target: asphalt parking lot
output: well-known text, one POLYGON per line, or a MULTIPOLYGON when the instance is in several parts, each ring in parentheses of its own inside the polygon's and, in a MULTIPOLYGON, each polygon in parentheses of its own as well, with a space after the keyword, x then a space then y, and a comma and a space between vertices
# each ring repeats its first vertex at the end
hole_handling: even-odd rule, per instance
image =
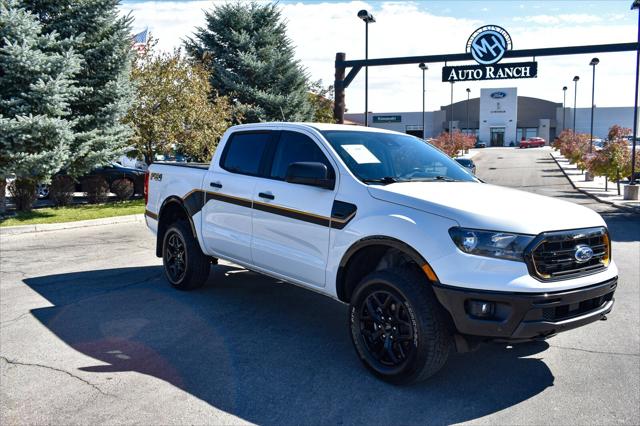
POLYGON ((602 205, 574 191, 545 150, 485 149, 475 157, 479 176, 487 181, 563 198, 598 210, 605 218, 612 232, 614 258, 621 272, 616 304, 610 318, 557 336, 547 341, 512 346, 491 344, 472 353, 453 355, 446 367, 429 381, 410 387, 395 387, 379 381, 368 374, 357 359, 348 336, 346 307, 325 297, 226 264, 217 266, 206 287, 190 293, 172 290, 162 276, 160 261, 154 255, 155 240, 142 224, 126 224, 0 237, 0 424, 235 424, 247 422, 265 424, 444 424, 468 422, 478 424, 640 424, 640 217, 602 205))

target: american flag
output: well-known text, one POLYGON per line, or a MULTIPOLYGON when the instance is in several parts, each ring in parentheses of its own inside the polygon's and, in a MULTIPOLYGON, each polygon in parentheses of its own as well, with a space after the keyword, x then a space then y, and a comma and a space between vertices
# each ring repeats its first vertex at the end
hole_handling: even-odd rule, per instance
POLYGON ((148 34, 149 36, 148 28, 145 28, 145 30, 137 34, 136 34, 132 37, 133 43, 132 47, 139 53, 143 53, 147 47, 148 41, 148 34))

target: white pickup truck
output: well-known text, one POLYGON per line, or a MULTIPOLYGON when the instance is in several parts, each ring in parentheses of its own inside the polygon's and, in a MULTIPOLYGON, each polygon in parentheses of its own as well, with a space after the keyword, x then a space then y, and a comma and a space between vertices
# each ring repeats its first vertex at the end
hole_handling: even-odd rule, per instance
POLYGON ((146 182, 146 223, 157 236, 156 256, 162 257, 167 280, 178 289, 194 289, 206 283, 212 265, 219 257, 247 268, 313 290, 348 304, 350 334, 358 356, 376 376, 393 383, 410 383, 427 378, 442 368, 451 350, 465 351, 482 341, 523 341, 540 339, 602 319, 612 310, 618 270, 611 258, 611 244, 606 225, 596 212, 572 203, 484 183, 429 143, 405 134, 364 127, 306 123, 262 123, 232 127, 225 133, 210 165, 152 164, 146 182))

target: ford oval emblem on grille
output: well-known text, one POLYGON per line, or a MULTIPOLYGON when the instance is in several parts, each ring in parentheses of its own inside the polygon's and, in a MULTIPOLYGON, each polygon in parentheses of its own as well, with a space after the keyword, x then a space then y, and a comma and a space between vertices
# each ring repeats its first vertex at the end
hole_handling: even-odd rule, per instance
POLYGON ((579 263, 584 263, 588 261, 592 258, 594 254, 592 248, 586 245, 578 245, 574 254, 575 259, 579 263))

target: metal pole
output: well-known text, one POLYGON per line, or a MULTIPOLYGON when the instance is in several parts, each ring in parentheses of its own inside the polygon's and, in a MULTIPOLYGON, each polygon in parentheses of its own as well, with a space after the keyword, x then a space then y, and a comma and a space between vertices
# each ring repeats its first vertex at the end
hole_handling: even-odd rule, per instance
POLYGON ((467 136, 470 135, 469 122, 469 107, 470 91, 467 91, 468 97, 466 107, 466 116, 467 120, 466 126, 467 132, 467 136))
POLYGON ((575 85, 574 88, 574 101, 573 120, 573 132, 575 136, 576 130, 576 115, 577 95, 577 80, 574 80, 575 85))
MULTIPOLYGON (((344 86, 345 72, 345 68, 336 66, 335 71, 334 94, 334 117, 339 125, 344 123, 345 101, 345 90, 344 86)), ((345 53, 340 52, 336 54, 336 62, 343 61, 347 58, 345 53)))
POLYGON ((423 76, 422 81, 423 94, 422 99, 422 118, 423 136, 423 140, 427 139, 426 138, 426 135, 425 130, 426 132, 425 123, 425 110, 426 106, 425 101, 426 94, 425 75, 426 70, 424 68, 422 71, 423 76))
POLYGON ((593 130, 594 112, 594 108, 595 78, 595 65, 596 64, 592 65, 593 69, 592 82, 592 98, 590 126, 590 138, 589 153, 592 153, 593 141, 593 130))
POLYGON ((638 93, 640 58, 640 8, 638 11, 638 41, 639 45, 636 50, 637 53, 636 58, 635 94, 634 103, 634 122, 632 140, 631 171, 632 169, 630 185, 635 185, 635 170, 636 148, 636 139, 638 128, 638 93))
MULTIPOLYGON (((365 66, 365 125, 367 128, 369 124, 368 119, 368 66, 365 66)), ((365 60, 368 60, 368 27, 369 23, 367 20, 365 23, 365 60)))
POLYGON ((562 127, 562 131, 564 131, 566 127, 565 125, 566 109, 566 86, 563 91, 563 112, 562 127))
POLYGON ((450 116, 449 131, 450 141, 452 144, 453 128, 453 86, 454 82, 452 80, 451 85, 451 93, 450 112, 450 116))

